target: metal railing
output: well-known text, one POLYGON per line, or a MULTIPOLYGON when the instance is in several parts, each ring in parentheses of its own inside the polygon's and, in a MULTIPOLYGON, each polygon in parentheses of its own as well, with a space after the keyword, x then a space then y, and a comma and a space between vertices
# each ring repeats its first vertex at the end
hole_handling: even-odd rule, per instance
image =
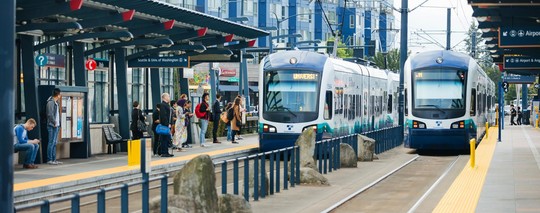
POLYGON ((361 134, 374 139, 375 139, 376 143, 375 144, 375 154, 379 154, 389 150, 402 144, 402 141, 400 141, 403 137, 402 133, 400 131, 400 126, 393 126, 395 127, 391 127, 383 128, 378 130, 370 131, 361 134))
POLYGON ((155 181, 160 180, 161 198, 161 213, 167 213, 168 198, 168 191, 167 184, 168 178, 165 174, 159 176, 153 177, 146 180, 142 180, 110 187, 93 190, 50 199, 15 207, 15 212, 39 208, 41 213, 47 213, 51 211, 50 208, 51 204, 69 201, 71 202, 71 212, 76 213, 80 212, 81 198, 96 195, 97 197, 97 207, 96 212, 101 213, 106 213, 106 193, 113 191, 120 190, 121 196, 121 212, 125 213, 129 212, 129 187, 142 185, 142 199, 143 207, 142 212, 149 212, 148 206, 149 200, 149 183, 155 181))
POLYGON ((246 201, 250 201, 250 165, 253 165, 253 199, 256 201, 267 196, 275 193, 279 193, 281 189, 287 190, 289 186, 294 187, 300 183, 300 154, 298 145, 286 148, 253 155, 219 162, 214 165, 217 168, 221 167, 221 194, 228 194, 228 174, 229 164, 232 164, 232 173, 233 177, 232 188, 232 194, 239 195, 240 181, 240 167, 243 166, 243 196, 246 201), (266 175, 268 175, 268 187, 266 184, 266 175), (265 189, 268 188, 268 195, 265 189), (267 164, 269 168, 266 170, 267 164))
POLYGON ((357 140, 358 134, 355 133, 350 135, 338 137, 333 138, 320 141, 316 141, 315 146, 315 156, 316 156, 319 173, 324 174, 334 171, 341 168, 340 163, 341 154, 340 151, 340 144, 343 143, 349 144, 353 149, 357 157, 358 154, 358 144, 357 140))

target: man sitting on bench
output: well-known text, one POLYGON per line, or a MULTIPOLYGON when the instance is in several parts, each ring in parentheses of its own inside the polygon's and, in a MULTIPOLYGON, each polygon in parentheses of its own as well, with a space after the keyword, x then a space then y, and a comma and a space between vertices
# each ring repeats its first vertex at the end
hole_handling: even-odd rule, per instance
POLYGON ((14 149, 16 152, 21 151, 26 151, 26 158, 22 168, 30 169, 34 169, 39 168, 34 163, 37 153, 39 149, 39 139, 28 140, 27 132, 33 130, 36 125, 36 121, 30 117, 25 124, 21 124, 14 127, 14 132, 16 139, 14 142, 14 149))

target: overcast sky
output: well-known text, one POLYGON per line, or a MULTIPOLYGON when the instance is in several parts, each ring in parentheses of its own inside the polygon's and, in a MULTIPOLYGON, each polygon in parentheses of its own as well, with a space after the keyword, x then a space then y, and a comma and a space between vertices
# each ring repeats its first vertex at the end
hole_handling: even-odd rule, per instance
MULTIPOLYGON (((409 13, 408 20, 408 32, 409 50, 413 53, 431 50, 443 49, 446 45, 447 12, 446 8, 451 7, 451 46, 453 51, 465 51, 465 47, 462 41, 465 37, 465 33, 468 29, 472 21, 475 21, 472 15, 472 10, 471 6, 467 4, 467 0, 428 0, 426 3, 409 13)), ((413 9, 426 0, 409 0, 408 3, 409 10, 413 9)), ((400 13, 394 12, 396 19, 396 28, 401 29, 401 17, 400 13)), ((399 32, 396 36, 394 47, 399 48, 400 37, 399 32)), ((401 6, 401 0, 394 0, 394 6, 399 9, 401 6)))

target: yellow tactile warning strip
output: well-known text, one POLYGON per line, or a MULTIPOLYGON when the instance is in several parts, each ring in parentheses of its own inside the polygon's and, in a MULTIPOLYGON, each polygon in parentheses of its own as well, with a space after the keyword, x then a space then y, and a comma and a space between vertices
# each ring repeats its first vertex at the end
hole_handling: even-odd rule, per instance
POLYGON ((469 162, 455 180, 444 196, 439 202, 433 212, 475 212, 490 164, 496 146, 497 130, 496 126, 489 129, 489 137, 483 139, 481 144, 477 147, 476 154, 476 164, 475 168, 471 168, 469 162))
MULTIPOLYGON (((27 189, 68 182, 73 181, 94 177, 117 173, 132 170, 139 170, 139 165, 135 166, 123 166, 80 173, 50 178, 45 179, 14 184, 14 191, 26 190, 27 189)), ((253 144, 239 147, 231 148, 220 150, 211 151, 203 153, 199 153, 176 157, 157 160, 151 162, 151 166, 155 166, 188 160, 192 159, 199 155, 203 154, 207 154, 210 156, 214 156, 218 155, 233 152, 237 152, 252 149, 258 147, 258 144, 253 144)), ((51 172, 55 172, 52 169, 51 172)))

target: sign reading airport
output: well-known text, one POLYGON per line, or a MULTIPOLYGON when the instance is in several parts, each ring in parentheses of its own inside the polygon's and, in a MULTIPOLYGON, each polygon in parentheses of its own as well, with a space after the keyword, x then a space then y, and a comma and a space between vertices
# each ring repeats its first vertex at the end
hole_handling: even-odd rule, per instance
POLYGON ((149 68, 147 67, 160 68, 160 67, 167 68, 172 68, 177 67, 186 68, 190 66, 190 60, 188 56, 175 56, 159 57, 154 56, 150 57, 144 57, 133 59, 128 61, 128 67, 136 68, 138 67, 142 68, 144 67, 149 68))
POLYGON ((528 26, 526 27, 501 27, 499 31, 499 47, 540 47, 540 27, 534 27, 528 26))
POLYGON ((504 56, 504 69, 540 69, 540 56, 504 56))

